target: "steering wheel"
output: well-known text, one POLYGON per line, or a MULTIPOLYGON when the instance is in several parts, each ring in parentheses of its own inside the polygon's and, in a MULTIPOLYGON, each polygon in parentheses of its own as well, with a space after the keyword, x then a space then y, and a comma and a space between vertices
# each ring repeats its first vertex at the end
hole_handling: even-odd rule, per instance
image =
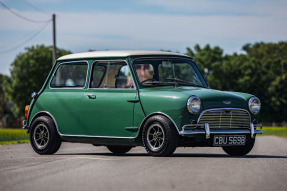
POLYGON ((152 81, 152 82, 157 80, 154 79, 146 79, 144 80, 140 83, 144 83, 148 81, 152 81))

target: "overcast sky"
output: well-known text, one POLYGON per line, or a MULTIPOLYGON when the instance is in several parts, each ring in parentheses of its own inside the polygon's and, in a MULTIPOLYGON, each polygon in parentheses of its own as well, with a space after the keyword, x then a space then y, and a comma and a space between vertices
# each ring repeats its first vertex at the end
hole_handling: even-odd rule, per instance
POLYGON ((0 0, 4 4, 13 10, 7 10, 0 3, 0 73, 9 75, 10 65, 18 54, 26 47, 39 44, 52 45, 52 24, 30 22, 34 21, 45 21, 51 19, 52 12, 56 14, 57 42, 57 47, 69 50, 75 53, 91 50, 170 50, 184 53, 187 47, 192 47, 197 43, 203 46, 207 44, 214 46, 218 45, 228 54, 241 51, 241 47, 246 43, 287 41, 287 0, 161 0, 43 0, 0 0), (45 26, 46 26, 38 35, 33 38, 32 37, 45 26), (11 11, 23 17, 19 18, 11 11))

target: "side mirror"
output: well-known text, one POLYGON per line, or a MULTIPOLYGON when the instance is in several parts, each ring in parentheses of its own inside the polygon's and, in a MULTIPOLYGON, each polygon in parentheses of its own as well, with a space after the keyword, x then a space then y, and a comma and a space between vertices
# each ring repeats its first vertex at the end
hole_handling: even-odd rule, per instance
POLYGON ((31 95, 31 96, 33 99, 39 94, 37 92, 33 92, 31 95))

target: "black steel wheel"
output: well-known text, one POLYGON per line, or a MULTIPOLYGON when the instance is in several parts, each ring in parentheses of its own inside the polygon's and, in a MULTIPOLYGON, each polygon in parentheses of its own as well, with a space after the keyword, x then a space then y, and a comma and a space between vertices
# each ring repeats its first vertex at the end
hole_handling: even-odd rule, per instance
POLYGON ((145 148, 148 153, 149 154, 153 156, 168 156, 172 155, 174 151, 175 151, 178 144, 178 134, 174 126, 170 120, 163 116, 153 116, 147 120, 143 128, 142 135, 142 141, 145 148))
POLYGON ((225 152, 231 156, 243 156, 249 153, 252 149, 255 143, 255 138, 249 138, 248 140, 247 138, 246 144, 243 146, 225 146, 221 148, 225 151, 225 152))
POLYGON ((133 148, 130 146, 122 146, 111 145, 107 146, 108 150, 115 154, 119 155, 124 154, 131 150, 133 148))
POLYGON ((45 116, 41 116, 41 117, 36 118, 33 122, 30 128, 30 139, 31 145, 35 152, 42 155, 43 154, 53 154, 58 151, 61 145, 61 139, 56 129, 55 125, 53 121, 50 117, 45 116))

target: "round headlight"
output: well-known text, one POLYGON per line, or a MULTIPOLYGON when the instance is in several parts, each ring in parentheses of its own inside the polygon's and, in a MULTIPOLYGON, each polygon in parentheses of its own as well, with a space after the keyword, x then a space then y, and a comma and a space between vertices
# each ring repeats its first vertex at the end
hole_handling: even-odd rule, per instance
POLYGON ((250 112, 256 115, 257 114, 260 112, 261 104, 260 100, 256 97, 253 97, 249 99, 249 104, 248 102, 250 112))
POLYGON ((201 102, 199 98, 195 96, 192 96, 188 99, 187 104, 187 108, 189 112, 193 114, 197 114, 200 110, 201 106, 201 102))

